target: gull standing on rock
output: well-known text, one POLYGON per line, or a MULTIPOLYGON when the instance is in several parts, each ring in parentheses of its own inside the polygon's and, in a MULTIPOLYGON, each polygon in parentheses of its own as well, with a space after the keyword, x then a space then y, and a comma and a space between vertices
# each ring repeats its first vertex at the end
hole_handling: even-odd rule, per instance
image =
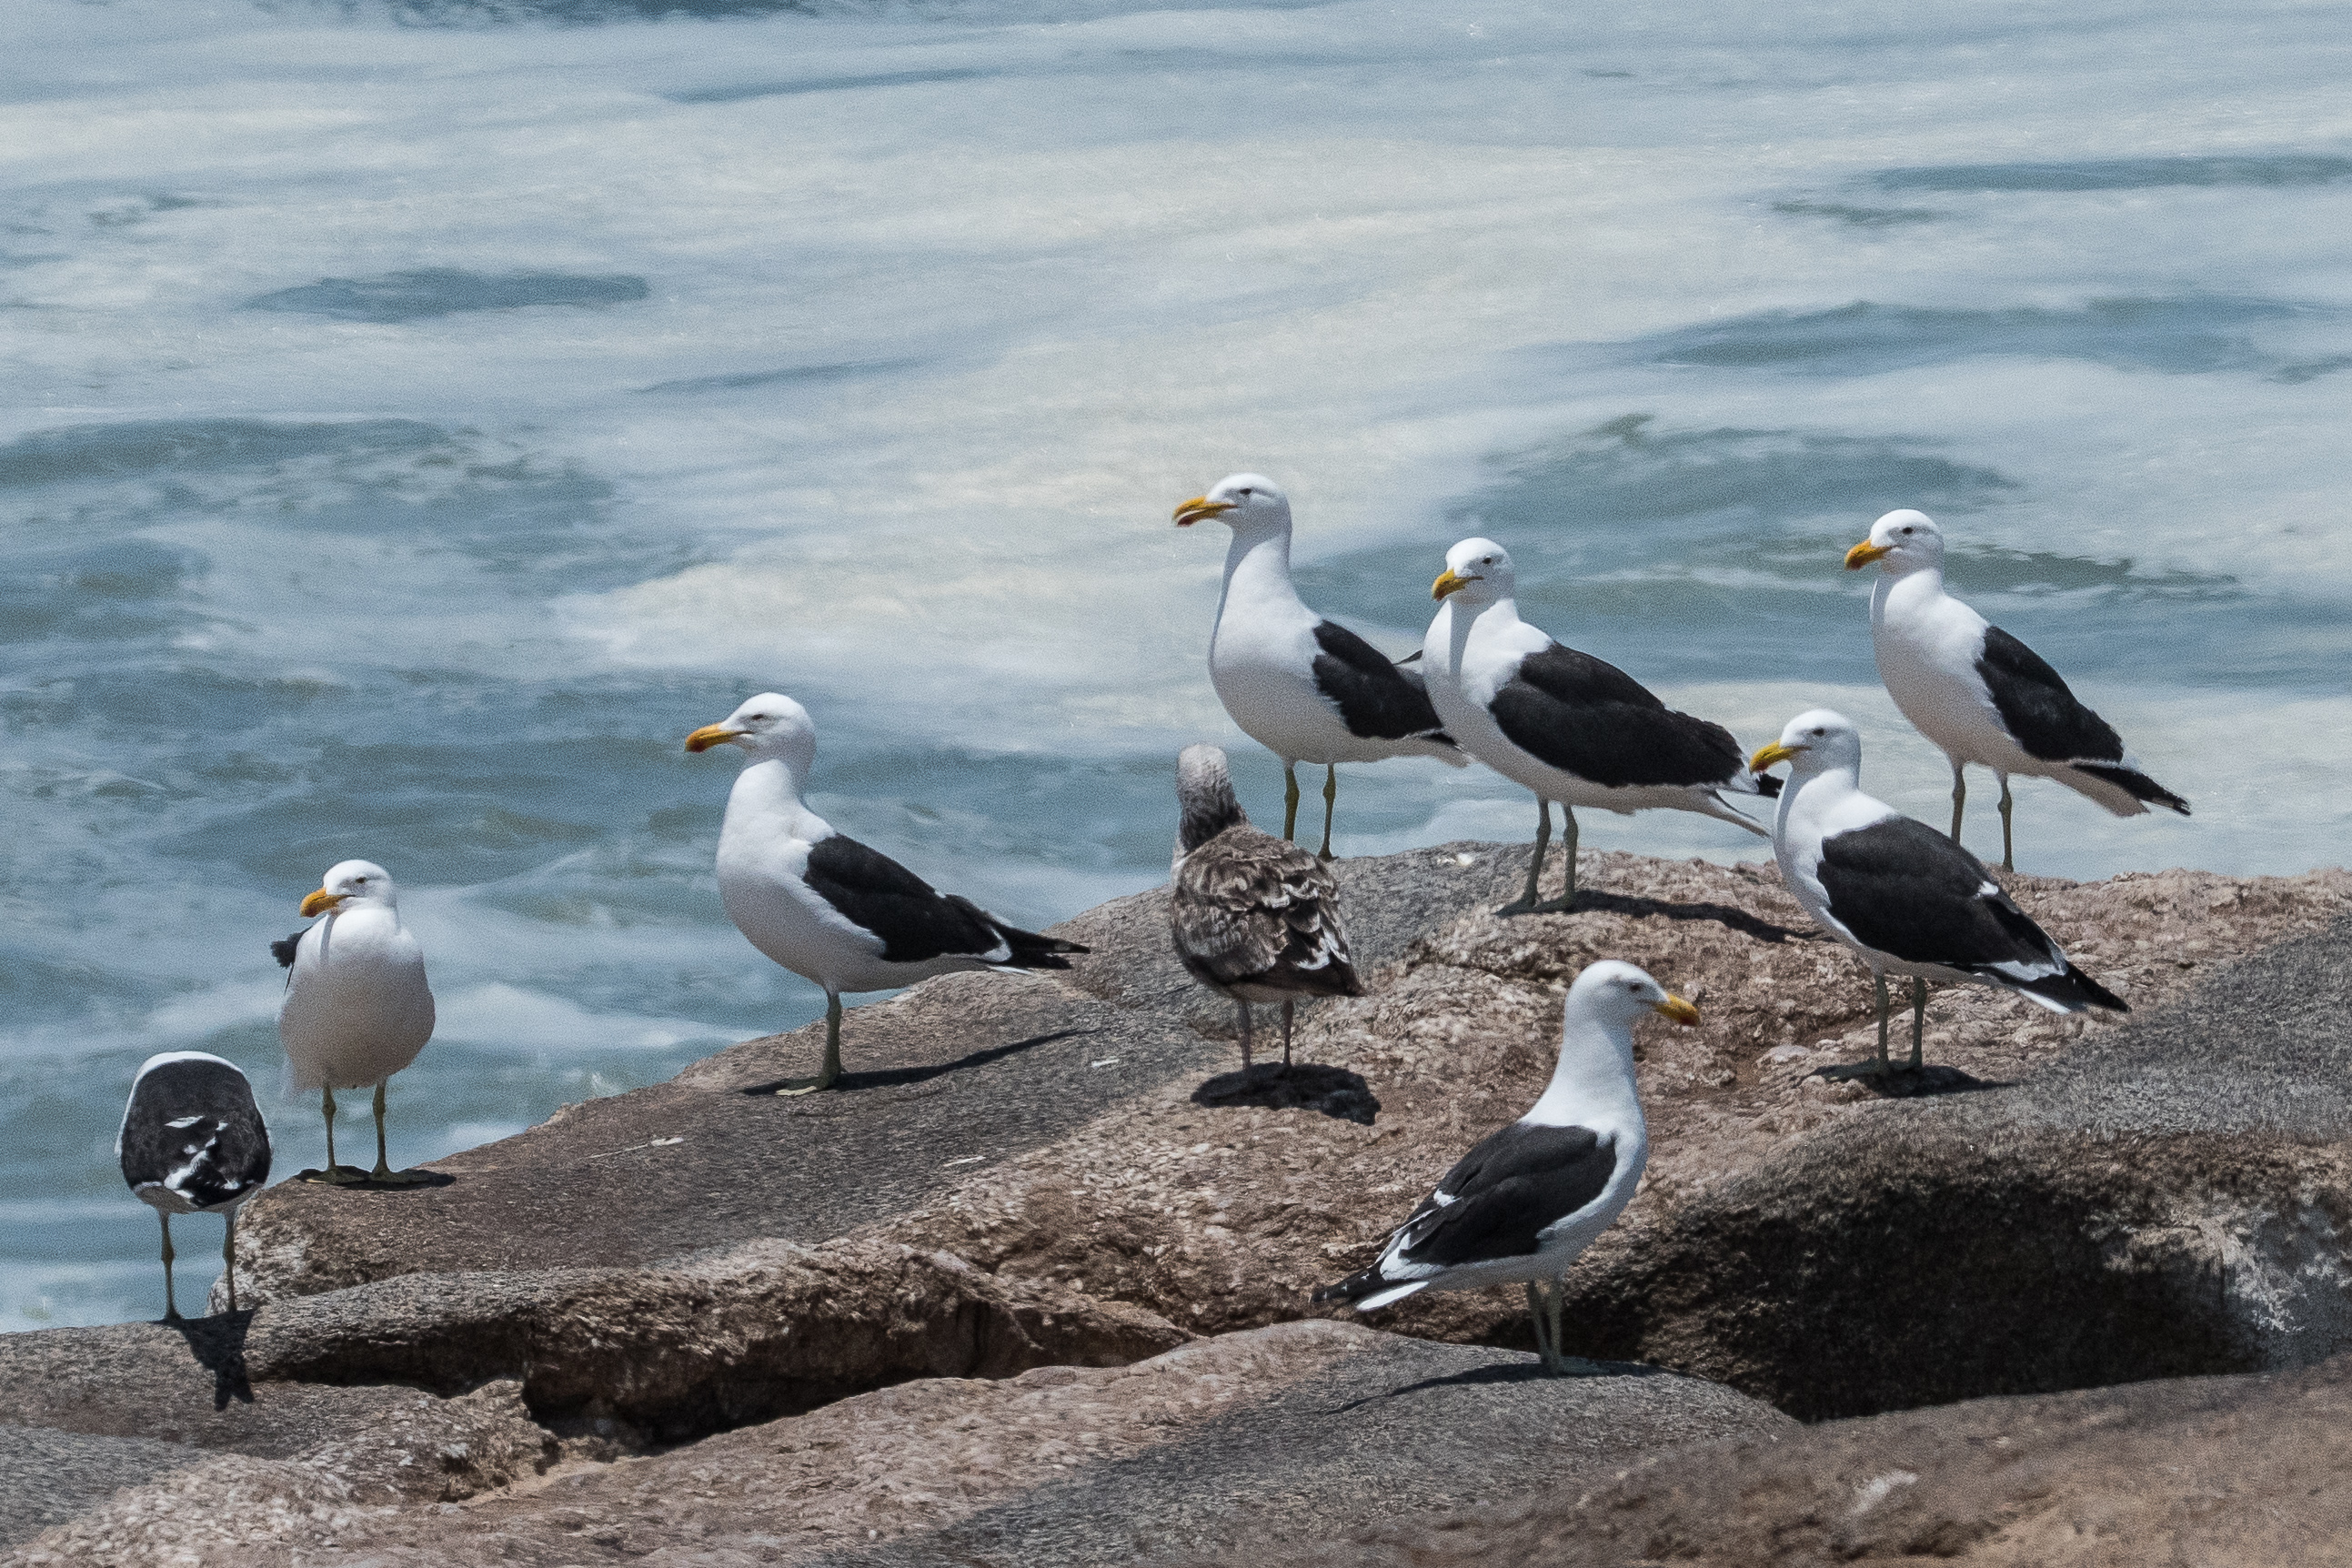
POLYGON ((1697 1010, 1631 963, 1603 960, 1585 967, 1566 994, 1560 1056, 1546 1090, 1525 1117, 1482 1141, 1460 1160, 1389 1240, 1374 1265, 1314 1294, 1315 1300, 1346 1300, 1360 1312, 1389 1305, 1424 1289, 1453 1290, 1523 1282, 1544 1369, 1556 1376, 1563 1371, 1560 1340, 1565 1273, 1578 1256, 1613 1222, 1633 1196, 1647 1157, 1646 1128, 1635 1084, 1632 1026, 1646 1013, 1655 1012, 1688 1027, 1700 1022, 1697 1010))
POLYGON ((1965 796, 1964 767, 1972 762, 1993 769, 2000 783, 2004 869, 2014 868, 2011 774, 2043 776, 2065 784, 2118 816, 2144 815, 2152 803, 2187 816, 2189 804, 2150 779, 2104 719, 2074 698, 2063 678, 2030 648, 1944 591, 1944 542, 1939 528, 1921 511, 1902 510, 1886 513, 1844 557, 1847 571, 1877 563, 1882 572, 1871 596, 1871 622, 1875 661, 1885 686, 1906 718, 1948 756, 1953 774, 1951 839, 1960 840, 1965 796))
POLYGON ((830 1088, 840 1076, 841 993, 899 988, 936 975, 973 970, 1067 970, 1066 954, 1088 952, 1082 945, 1014 928, 962 897, 941 894, 899 864, 836 831, 807 806, 803 796, 816 746, 813 723, 803 706, 789 697, 768 692, 748 700, 726 720, 697 729, 685 741, 686 751, 698 753, 724 743, 738 746, 751 757, 730 791, 717 852, 716 870, 722 903, 737 929, 764 955, 824 988, 827 996, 825 1054, 819 1075, 786 1084, 778 1094, 803 1094, 830 1088))
POLYGON ((278 1023, 294 1090, 320 1090, 327 1139, 327 1164, 315 1179, 340 1184, 366 1181, 381 1184, 416 1185, 434 1179, 423 1171, 394 1172, 388 1164, 385 1126, 385 1082, 412 1063, 433 1034, 436 1011, 419 944, 399 919, 396 887, 386 870, 373 862, 354 859, 337 863, 299 906, 302 916, 323 916, 304 931, 270 944, 272 955, 289 971, 278 1023), (373 1086, 378 1159, 370 1173, 337 1164, 334 1154, 335 1089, 373 1086))
POLYGON ((1743 766, 1739 745, 1722 726, 1674 710, 1615 666, 1562 646, 1518 616, 1514 564, 1507 551, 1490 540, 1472 537, 1453 546, 1431 593, 1440 605, 1425 636, 1423 665, 1432 701, 1449 732, 1472 756, 1534 792, 1539 803, 1538 826, 1525 892, 1497 914, 1563 911, 1571 907, 1576 890, 1577 805, 1595 806, 1623 814, 1653 808, 1686 810, 1729 822, 1762 837, 1767 830, 1725 803, 1724 794, 1770 795, 1778 781, 1759 781, 1743 766), (1549 802, 1563 805, 1566 881, 1559 899, 1538 902, 1538 879, 1550 834, 1549 802))
POLYGON ((162 1227, 161 1257, 166 1279, 166 1321, 179 1321, 173 1279, 173 1251, 169 1221, 173 1213, 219 1213, 225 1219, 223 1254, 231 1313, 236 1310, 233 1243, 236 1208, 266 1183, 272 1161, 267 1129, 245 1074, 232 1063, 205 1052, 159 1053, 144 1061, 134 1079, 117 1142, 118 1163, 133 1194, 157 1210, 162 1227))
POLYGON ((1282 1009, 1284 1066, 1291 1063, 1294 1005, 1299 997, 1361 995, 1364 990, 1354 970, 1339 913, 1337 883, 1325 861, 1252 826, 1234 794, 1224 752, 1213 745, 1194 744, 1180 753, 1177 774, 1180 828, 1170 910, 1171 934, 1180 961, 1196 980, 1236 1002, 1244 1068, 1252 1062, 1252 1004, 1279 1004, 1282 1009))
POLYGON ((2126 1004, 2073 964, 2061 949, 1957 842, 1864 793, 1860 787, 1861 742, 1853 722, 1829 710, 1812 710, 1789 721, 1779 742, 1758 750, 1750 763, 1758 772, 1787 761, 1792 774, 1780 796, 1772 840, 1783 883, 1817 923, 1860 955, 1874 974, 1877 1026, 1877 1060, 1823 1074, 1835 1078, 1887 1072, 1890 1000, 1885 977, 1890 972, 1913 977, 1912 1070, 1920 1068, 1927 980, 1973 981, 2013 991, 2056 1013, 2075 1013, 2091 1006, 2127 1012, 2126 1004))
POLYGON ((1286 784, 1284 839, 1294 839, 1299 791, 1294 770, 1298 762, 1326 764, 1326 820, 1319 857, 1329 859, 1337 764, 1425 754, 1461 767, 1467 761, 1441 724, 1420 678, 1337 623, 1318 616, 1300 600, 1290 577, 1291 510, 1285 494, 1261 475, 1236 474, 1175 509, 1178 527, 1217 517, 1233 531, 1209 655, 1213 685, 1235 724, 1283 760, 1286 784))

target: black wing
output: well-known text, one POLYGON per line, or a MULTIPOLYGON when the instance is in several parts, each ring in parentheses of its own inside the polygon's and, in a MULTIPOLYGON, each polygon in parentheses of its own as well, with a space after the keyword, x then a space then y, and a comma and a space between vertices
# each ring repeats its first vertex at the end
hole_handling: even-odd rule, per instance
POLYGON ((1524 658, 1516 674, 1497 690, 1489 707, 1499 727, 1512 743, 1552 766, 1604 787, 1724 785, 1740 774, 1744 764, 1738 743, 1722 726, 1667 709, 1658 698, 1612 664, 1556 644, 1524 658))
POLYGON ((1588 1128, 1543 1126, 1521 1121, 1503 1129, 1477 1144, 1440 1183, 1436 1192, 1454 1200, 1441 1205, 1434 1194, 1407 1220, 1398 1257, 1407 1263, 1450 1266, 1537 1253, 1540 1231, 1597 1200, 1617 1167, 1614 1143, 1588 1128))
POLYGON ((287 937, 271 941, 268 945, 271 955, 280 966, 290 970, 297 959, 299 945, 304 931, 298 931, 287 937))
POLYGON ((1244 981, 1294 991, 1303 995, 1362 995, 1338 909, 1338 887, 1328 867, 1305 849, 1243 824, 1226 830, 1185 857, 1176 874, 1170 904, 1171 933, 1180 959, 1194 978, 1219 988, 1244 981))
POLYGON ((1326 619, 1316 626, 1313 634, 1321 651, 1311 661, 1317 689, 1336 705, 1349 733, 1361 737, 1395 740, 1419 736, 1449 743, 1422 681, 1343 626, 1326 619))
POLYGON ((1817 875, 1829 897, 1829 913, 1865 946, 1906 962, 1945 966, 2043 997, 2071 1009, 2093 1005, 2126 1011, 2123 1002, 2072 965, 2058 946, 1988 875, 1980 862, 1940 832, 1910 817, 1891 816, 1871 826, 1825 837, 1817 875))
POLYGON ((1083 946, 1030 932, 1000 921, 965 898, 942 894, 893 859, 838 833, 813 845, 803 879, 810 887, 850 921, 883 940, 885 962, 917 963, 943 956, 985 958, 1005 946, 1010 955, 990 961, 1024 968, 1068 968, 1059 954, 1089 951, 1083 946))
POLYGON ((208 1208, 241 1199, 266 1183, 272 1162, 266 1126, 243 1074, 219 1061, 185 1060, 163 1063, 144 1072, 135 1084, 121 1131, 120 1163, 124 1179, 133 1188, 154 1184, 165 1184, 197 1208, 208 1208))
POLYGON ((1976 667, 2009 733, 2027 753, 2045 762, 2119 762, 2125 753, 2120 736, 2100 716, 2075 699, 2061 676, 2021 641, 1997 627, 1988 626, 1976 667))

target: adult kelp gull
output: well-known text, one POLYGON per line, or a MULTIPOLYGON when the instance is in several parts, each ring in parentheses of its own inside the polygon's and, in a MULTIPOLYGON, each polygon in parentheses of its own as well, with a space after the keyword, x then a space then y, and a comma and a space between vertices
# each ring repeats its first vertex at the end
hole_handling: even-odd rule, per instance
POLYGON ((1489 539, 1471 538, 1454 545, 1431 592, 1440 605, 1426 633, 1423 665, 1433 703, 1450 733, 1472 756, 1534 792, 1539 803, 1538 826, 1526 889, 1501 915, 1566 910, 1575 898, 1578 828, 1573 807, 1585 805, 1626 814, 1651 808, 1682 809, 1725 820, 1764 837, 1766 830, 1724 802, 1724 794, 1771 794, 1777 782, 1761 784, 1743 765, 1739 745, 1722 726, 1674 710, 1618 668, 1560 645, 1517 615, 1515 569, 1508 552, 1489 539), (1549 802, 1563 805, 1566 878, 1560 897, 1539 903, 1537 889, 1550 831, 1549 802))
POLYGON ((2014 869, 2011 774, 2019 773, 2056 779, 2118 816, 2143 815, 2152 804, 2189 816, 2189 804, 2156 783, 2127 752, 2115 729, 2074 696, 2063 679, 2032 650, 1944 590, 1944 542, 1939 528, 1922 512, 1903 509, 1883 516, 1844 558, 1848 571, 1876 563, 1882 571, 1872 595, 1871 620, 1876 665, 1885 687, 1905 716, 1948 756, 1953 773, 1951 838, 1960 838, 1965 796, 1964 768, 1970 762, 1991 768, 2000 781, 2004 868, 2014 869))
POLYGON ((425 1172, 394 1172, 388 1163, 385 1124, 387 1079, 412 1063, 433 1034, 436 1014, 420 945, 398 915, 396 885, 382 866, 355 858, 335 864, 299 907, 302 916, 323 916, 301 932, 270 943, 271 953, 289 971, 278 1024, 293 1090, 320 1089, 327 1139, 326 1166, 314 1179, 335 1184, 419 1184, 434 1179, 425 1172), (372 1173, 337 1164, 334 1152, 335 1089, 372 1086, 378 1156, 372 1173))
POLYGON ((1889 972, 1912 976, 1914 1021, 1911 1068, 1920 1067, 1927 979, 1973 981, 2012 990, 2055 1012, 2074 1013, 2094 1006, 2126 1012, 2126 1004, 2072 964, 2057 943, 2015 904, 1974 857, 1955 842, 1860 790, 1861 742, 1852 721, 1829 710, 1812 710, 1790 721, 1779 742, 1758 750, 1750 763, 1758 770, 1790 762, 1792 774, 1780 797, 1772 837, 1783 882, 1816 921, 1859 954, 1874 973, 1877 1018, 1877 1060, 1824 1076, 1886 1071, 1890 1003, 1885 976, 1889 972))
POLYGON ((1326 820, 1320 855, 1328 859, 1338 762, 1368 762, 1427 754, 1458 766, 1466 761, 1441 726, 1419 676, 1381 654, 1356 634, 1312 611, 1299 597, 1290 578, 1291 509, 1284 493, 1261 475, 1236 474, 1175 509, 1178 527, 1217 517, 1233 531, 1209 655, 1213 685, 1235 724, 1283 760, 1286 780, 1285 839, 1293 838, 1299 792, 1294 771, 1297 762, 1326 764, 1326 820))
POLYGON ((1244 1067, 1252 1061, 1252 1004, 1281 1005, 1285 1066, 1290 1065, 1295 1001, 1302 997, 1361 995, 1364 990, 1354 970, 1339 911, 1337 882, 1323 860, 1252 826, 1234 794, 1224 752, 1213 745, 1194 744, 1180 753, 1177 773, 1180 825, 1170 910, 1171 936, 1178 956, 1192 976, 1237 1004, 1244 1067))
POLYGON ((184 1051, 153 1055, 142 1064, 134 1079, 116 1144, 122 1175, 135 1195, 157 1210, 162 1228, 161 1257, 166 1279, 166 1321, 180 1319, 174 1296, 170 1218, 173 1214, 218 1213, 225 1218, 223 1252, 231 1312, 237 1310, 233 1246, 236 1208, 267 1182, 272 1162, 268 1131, 247 1078, 234 1064, 205 1052, 184 1051))
POLYGON ((684 742, 689 753, 735 744, 751 758, 732 786, 717 850, 716 869, 722 903, 737 928, 762 954, 824 988, 827 996, 825 1054, 819 1075, 786 1084, 778 1094, 802 1094, 827 1089, 840 1077, 841 993, 898 988, 937 975, 971 970, 1067 969, 1065 954, 1087 952, 1085 946, 1014 928, 964 898, 942 894, 897 862, 838 833, 808 807, 802 796, 815 754, 814 725, 804 708, 789 697, 768 692, 746 700, 727 720, 695 730, 684 742))
POLYGON ((1450 1290, 1524 1282, 1544 1369, 1559 1373, 1563 1276, 1572 1262, 1620 1214, 1633 1195, 1647 1158, 1646 1129, 1633 1079, 1633 1026, 1644 1013, 1656 1012, 1689 1026, 1700 1021, 1697 1010, 1631 963, 1605 960, 1585 967, 1566 994, 1559 1058, 1546 1090, 1525 1117, 1478 1142, 1446 1175, 1391 1237, 1372 1266, 1314 1294, 1315 1300, 1346 1300, 1365 1312, 1427 1289, 1450 1290))

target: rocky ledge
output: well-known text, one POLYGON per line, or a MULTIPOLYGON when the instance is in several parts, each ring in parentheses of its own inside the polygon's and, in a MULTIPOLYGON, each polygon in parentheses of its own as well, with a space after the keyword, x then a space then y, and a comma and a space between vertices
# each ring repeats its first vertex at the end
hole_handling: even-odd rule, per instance
MULTIPOLYGON (((1435 1562, 1473 1543, 1528 1561, 1607 1562, 1682 1554, 1754 1563, 1913 1550, 1944 1525, 1799 1528, 1751 1499, 1769 1494, 1816 1522, 1928 1509, 1970 1552, 2018 1537, 1993 1469, 1946 1473, 1990 1433, 2089 1457, 2051 1474, 2122 1476, 2137 1423, 2223 1434, 2239 1410, 2314 1411, 2336 1395, 2326 1359, 2352 1338, 2343 1233, 2352 1199, 2352 878, 2232 879, 2180 870, 2086 884, 2011 878, 2019 900, 2137 1010, 2124 1020, 2056 1019, 2013 997, 1955 988, 1930 1007, 1929 1071, 1875 1089, 1815 1074, 1869 1048, 1868 984, 1842 951, 1815 937, 1768 869, 1586 855, 1573 914, 1497 921, 1525 851, 1463 844, 1339 868, 1369 994, 1303 1013, 1298 1053, 1318 1073, 1235 1078, 1231 1016, 1167 955, 1163 894, 1115 900, 1059 929, 1097 950, 1062 980, 952 976, 850 1015, 846 1092, 797 1101, 767 1091, 814 1053, 814 1030, 747 1042, 656 1088, 576 1107, 519 1136, 441 1163, 442 1185, 376 1193, 280 1185, 250 1205, 236 1268, 257 1310, 196 1323, 12 1335, 0 1532, 24 1562, 778 1562, 813 1559, 1024 1563, 1334 1552, 1435 1562), (1570 1342, 1591 1364, 1567 1383, 1533 1382, 1521 1304, 1498 1292, 1417 1300, 1366 1326, 1318 1320, 1306 1291, 1357 1265, 1464 1147, 1523 1110, 1548 1074, 1565 982, 1597 956, 1631 958, 1701 1003, 1705 1026, 1642 1039, 1654 1153, 1643 1196, 1571 1275, 1570 1342), (1908 1481, 1846 1474, 1882 1447, 1908 1481), (2106 1385, 2176 1378, 2165 1401, 2106 1385)), ((2036 1496, 2044 1531, 2110 1506, 2096 1485, 2062 1479, 2036 1496)), ((2209 1513, 2271 1506, 2266 1492, 2222 1490, 2209 1513)))

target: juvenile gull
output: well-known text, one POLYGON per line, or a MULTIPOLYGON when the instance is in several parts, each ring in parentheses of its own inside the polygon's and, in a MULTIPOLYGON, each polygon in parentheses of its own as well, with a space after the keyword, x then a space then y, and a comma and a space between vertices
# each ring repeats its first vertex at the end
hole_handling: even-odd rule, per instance
POLYGON ((1065 954, 1087 952, 1087 947, 1013 927, 964 898, 940 893, 897 862, 838 833, 807 806, 803 796, 815 751, 814 726, 804 708, 789 697, 769 692, 748 700, 726 720, 697 729, 684 742, 689 753, 731 743, 750 754, 729 795, 715 865, 722 904, 738 929, 762 954, 824 988, 827 997, 825 1054, 818 1076, 788 1083, 779 1094, 802 1094, 827 1089, 840 1077, 841 993, 903 987, 936 975, 971 970, 1068 969, 1065 954))
POLYGON ((1194 744, 1180 753, 1177 773, 1181 826, 1170 909, 1171 931, 1179 958, 1192 977, 1237 1004, 1244 1068, 1252 1064, 1252 1004, 1281 1005, 1285 1066, 1290 1066, 1294 1005, 1299 997, 1362 995, 1339 913, 1337 883, 1325 861, 1252 826, 1234 794, 1224 752, 1213 745, 1194 744))
POLYGON ((1823 1076, 1886 1072, 1890 1002, 1885 976, 1890 972, 1913 977, 1912 1069, 1920 1067, 1927 979, 1972 981, 2011 990, 2053 1011, 2070 1014, 2094 1006, 2126 1012, 2126 1005, 2075 966, 1959 844, 1864 793, 1859 786, 1861 740, 1852 721, 1829 710, 1812 710, 1790 721, 1779 742, 1758 750, 1750 763, 1758 770, 1790 762, 1792 776, 1780 796, 1772 840, 1783 882, 1813 920, 1862 957, 1874 974, 1877 1020, 1877 1059, 1823 1076))
POLYGON ((1644 1013, 1657 1012, 1688 1027, 1700 1021, 1697 1010, 1631 963, 1601 960, 1581 971, 1565 998, 1559 1060, 1546 1090, 1525 1117, 1482 1141, 1459 1161, 1389 1240, 1378 1260, 1366 1269, 1315 1292, 1314 1300, 1346 1300, 1360 1312, 1389 1305, 1424 1289, 1451 1290, 1523 1282, 1544 1368, 1557 1376, 1563 1369, 1560 1343, 1564 1274, 1577 1257, 1614 1221, 1633 1195, 1647 1158, 1646 1129, 1633 1079, 1633 1026, 1644 1013))
POLYGON ((270 944, 273 955, 289 971, 278 1024, 294 1090, 320 1089, 327 1139, 327 1164, 316 1179, 340 1184, 363 1181, 399 1185, 418 1184, 433 1179, 422 1171, 395 1172, 388 1165, 385 1116, 387 1079, 412 1063, 434 1032, 435 1008, 420 946, 400 920, 395 883, 380 865, 353 858, 334 865, 299 907, 302 916, 324 916, 296 935, 270 944), (334 1153, 335 1089, 372 1086, 378 1156, 373 1172, 338 1165, 334 1153))
POLYGON ((162 1228, 161 1256, 166 1280, 166 1321, 180 1320, 173 1288, 170 1217, 175 1213, 219 1213, 225 1220, 222 1253, 226 1272, 229 1311, 237 1310, 233 1244, 236 1208, 267 1182, 272 1160, 267 1129, 245 1074, 232 1063, 205 1052, 183 1051, 157 1054, 144 1061, 134 1079, 116 1145, 120 1167, 133 1194, 157 1210, 162 1228))
POLYGON ((1467 761, 1442 728, 1419 675, 1382 655, 1356 634, 1314 612, 1300 600, 1289 574, 1292 515, 1286 495, 1261 475, 1235 474, 1175 509, 1178 527, 1217 517, 1233 531, 1209 655, 1213 685, 1235 724, 1283 760, 1286 781, 1284 839, 1293 839, 1299 792, 1294 768, 1298 762, 1326 764, 1326 820, 1319 856, 1328 859, 1338 762, 1372 762, 1398 756, 1428 755, 1461 767, 1467 761))
POLYGON ((1625 673, 1602 660, 1562 646, 1517 615, 1515 568, 1507 552, 1490 540, 1474 537, 1454 545, 1431 592, 1440 605, 1426 633, 1423 663, 1432 700, 1449 732, 1472 756, 1534 792, 1538 801, 1538 825, 1528 881, 1521 899, 1496 912, 1506 915, 1568 910, 1576 893, 1577 805, 1595 806, 1623 814, 1652 808, 1683 809, 1726 821, 1764 837, 1767 830, 1725 803, 1724 794, 1770 795, 1778 781, 1759 782, 1743 766, 1739 746, 1722 726, 1672 710, 1625 673), (1549 802, 1563 805, 1566 879, 1560 897, 1539 903, 1537 889, 1550 831, 1549 802))
POLYGON ((2152 803, 2189 816, 2189 804, 2156 783, 2126 751, 2114 728, 2074 697, 2061 676, 2030 648, 1944 590, 1944 542, 1938 526, 1920 511, 1902 509, 1884 515, 1844 558, 1848 571, 1876 563, 1882 572, 1872 595, 1871 621, 1876 665, 1890 696, 1914 726, 1948 754, 1953 775, 1951 838, 1960 839, 1965 796, 1964 767, 1971 762, 1993 769, 2000 782, 2004 869, 2014 869, 2011 774, 2043 776, 2066 784, 2119 816, 2144 814, 2152 803))

